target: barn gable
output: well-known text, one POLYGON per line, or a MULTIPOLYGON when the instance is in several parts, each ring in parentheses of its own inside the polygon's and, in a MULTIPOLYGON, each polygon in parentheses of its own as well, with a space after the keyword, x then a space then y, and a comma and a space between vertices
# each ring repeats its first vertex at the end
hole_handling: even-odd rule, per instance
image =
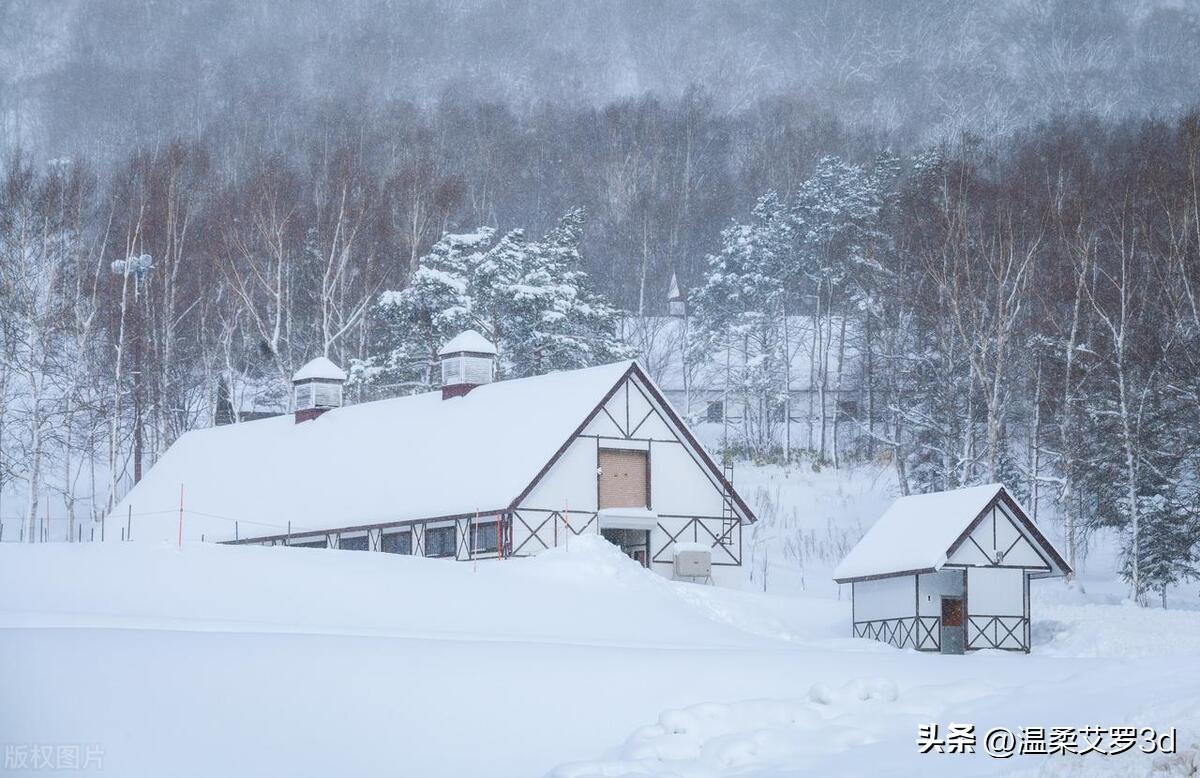
POLYGON ((754 520, 753 514, 733 488, 727 474, 713 460, 636 363, 616 383, 511 506, 513 555, 526 555, 561 544, 571 535, 599 532, 650 567, 669 573, 677 550, 699 547, 709 549, 712 566, 740 566, 742 525, 754 520))
POLYGON ((1002 501, 997 501, 980 515, 972 528, 948 556, 947 564, 954 565, 1016 567, 1050 570, 1053 563, 1048 554, 1035 547, 1035 543, 1013 515, 1014 511, 1002 501))
MULTIPOLYGON (((743 522, 754 522, 753 513, 733 488, 718 465, 687 429, 686 425, 637 364, 633 363, 625 374, 513 503, 511 508, 539 504, 562 505, 552 483, 556 469, 585 469, 590 474, 596 470, 594 449, 644 449, 655 462, 677 462, 679 466, 670 469, 677 476, 673 483, 661 486, 679 494, 672 494, 670 504, 693 503, 704 497, 719 501, 728 500, 733 513, 743 522)), ((574 506, 580 510, 597 510, 599 506, 594 501, 574 506)))
POLYGON ((615 393, 601 407, 601 411, 584 430, 583 434, 613 439, 649 439, 678 440, 678 436, 649 397, 632 373, 619 384, 615 393))

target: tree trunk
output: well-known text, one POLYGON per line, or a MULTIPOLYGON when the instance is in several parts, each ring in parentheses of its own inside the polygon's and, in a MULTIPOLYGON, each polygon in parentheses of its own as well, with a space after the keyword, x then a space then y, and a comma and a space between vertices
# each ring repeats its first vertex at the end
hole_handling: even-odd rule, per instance
POLYGON ((833 438, 833 462, 835 470, 840 467, 839 423, 841 415, 840 410, 845 347, 846 317, 842 316, 839 337, 837 364, 834 393, 833 438))
POLYGON ((790 463, 791 459, 791 359, 789 331, 789 321, 787 307, 784 305, 782 318, 783 330, 783 354, 784 362, 783 369, 784 379, 783 383, 784 393, 784 463, 790 463))

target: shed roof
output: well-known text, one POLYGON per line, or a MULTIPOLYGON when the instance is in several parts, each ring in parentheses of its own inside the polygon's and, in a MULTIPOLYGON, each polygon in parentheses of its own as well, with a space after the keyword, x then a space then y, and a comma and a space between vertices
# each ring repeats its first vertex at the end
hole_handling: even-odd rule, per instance
POLYGON ((466 352, 496 355, 497 348, 480 333, 473 329, 469 329, 454 337, 442 347, 438 354, 441 356, 450 354, 466 352))
MULTIPOLYGON (((941 569, 953 547, 997 496, 1003 494, 1021 511, 1023 520, 1029 521, 1002 484, 994 483, 954 490, 901 497, 894 502, 835 569, 834 578, 839 582, 941 569)), ((1027 523, 1036 540, 1058 558, 1057 553, 1032 524, 1027 523)))
POLYGON ((347 376, 343 370, 326 357, 321 356, 311 360, 299 369, 292 377, 292 382, 298 382, 303 380, 322 379, 345 381, 347 376))
POLYGON ((506 509, 633 366, 626 362, 484 385, 461 397, 443 400, 440 391, 331 409, 315 420, 297 424, 288 416, 187 432, 179 438, 109 515, 123 523, 131 515, 133 539, 175 539, 182 489, 187 537, 220 540, 234 539, 234 519, 241 538, 273 535, 294 532, 506 509))

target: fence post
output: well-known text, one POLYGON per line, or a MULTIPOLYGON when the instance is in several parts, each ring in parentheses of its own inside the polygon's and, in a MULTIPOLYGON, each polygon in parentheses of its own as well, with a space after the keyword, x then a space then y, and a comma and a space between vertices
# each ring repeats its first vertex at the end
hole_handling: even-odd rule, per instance
POLYGON ((181 482, 180 487, 179 518, 178 533, 178 548, 182 548, 183 525, 184 519, 184 486, 181 482))

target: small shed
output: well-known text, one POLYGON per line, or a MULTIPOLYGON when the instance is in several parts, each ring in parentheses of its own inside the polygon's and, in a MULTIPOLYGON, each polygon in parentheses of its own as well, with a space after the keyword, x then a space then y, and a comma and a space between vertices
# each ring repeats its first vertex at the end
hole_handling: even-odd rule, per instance
POLYGON ((1030 579, 1069 575, 1070 567, 1001 483, 905 497, 896 500, 838 566, 833 576, 838 583, 851 585, 853 635, 924 651, 954 653, 986 648, 1028 652, 1030 648, 1030 579))

